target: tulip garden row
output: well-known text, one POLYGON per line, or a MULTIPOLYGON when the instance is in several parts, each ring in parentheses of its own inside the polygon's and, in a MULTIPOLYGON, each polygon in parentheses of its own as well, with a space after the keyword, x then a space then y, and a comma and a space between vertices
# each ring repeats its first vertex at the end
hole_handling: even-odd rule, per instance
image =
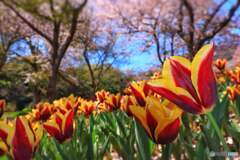
MULTIPOLYGON (((115 159, 120 158, 128 160, 136 159, 147 160, 152 158, 161 159, 210 159, 212 155, 209 153, 226 152, 233 152, 235 157, 239 156, 240 140, 240 68, 237 67, 231 70, 225 70, 226 61, 221 59, 217 60, 212 68, 214 51, 214 46, 210 44, 202 47, 191 62, 187 59, 179 56, 174 56, 165 61, 161 74, 156 72, 151 79, 137 82, 132 82, 129 87, 125 89, 124 93, 115 95, 104 91, 96 92, 96 100, 86 100, 79 97, 74 97, 73 95, 56 100, 52 103, 39 103, 29 112, 22 112, 14 117, 8 117, 4 115, 5 100, 0 100, 0 145, 0 155, 5 159, 27 160, 32 159, 67 159, 71 160, 76 159, 115 159)), ((225 157, 215 157, 220 159, 225 157)))

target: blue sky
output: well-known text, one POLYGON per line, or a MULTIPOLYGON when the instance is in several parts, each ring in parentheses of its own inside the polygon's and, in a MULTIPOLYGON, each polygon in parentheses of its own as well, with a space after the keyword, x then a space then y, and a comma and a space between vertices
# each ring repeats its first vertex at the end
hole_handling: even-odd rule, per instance
POLYGON ((125 58, 123 59, 124 63, 115 64, 115 66, 120 68, 121 70, 126 71, 130 70, 134 72, 137 72, 146 71, 153 66, 159 65, 159 61, 156 58, 155 50, 154 46, 153 46, 146 51, 143 50, 144 45, 145 47, 144 41, 139 40, 139 35, 135 37, 131 37, 130 39, 123 36, 119 37, 116 43, 116 48, 115 46, 117 52, 124 52, 124 54, 126 54, 125 58))
MULTIPOLYGON (((127 40, 124 38, 120 37, 117 42, 116 47, 115 47, 117 51, 122 52, 122 51, 126 52, 126 56, 115 64, 113 65, 118 68, 119 68, 123 71, 127 71, 132 70, 130 71, 137 72, 146 71, 153 66, 159 65, 159 61, 156 58, 156 54, 153 54, 153 53, 155 49, 152 49, 148 50, 152 53, 141 51, 140 47, 144 45, 142 41, 137 40, 136 38, 132 38, 132 40, 128 41, 126 45, 125 44, 127 40)), ((24 41, 25 40, 20 40, 19 42, 15 44, 11 47, 11 51, 13 51, 21 55, 27 55, 31 54, 31 52, 28 46, 24 41)), ((41 50, 46 53, 46 47, 43 40, 34 38, 32 40, 34 44, 36 44, 40 49, 41 50)), ((15 56, 14 53, 13 56, 15 56)))
MULTIPOLYGON (((159 62, 156 56, 155 48, 154 44, 148 51, 149 52, 142 52, 137 48, 142 45, 141 42, 130 42, 133 44, 129 44, 130 48, 131 51, 131 48, 133 53, 128 59, 128 64, 118 66, 124 71, 128 70, 137 71, 146 71, 150 69, 151 67, 155 66, 159 66, 160 63, 159 62)), ((222 10, 223 15, 225 15, 224 12, 228 11, 232 5, 236 3, 237 0, 230 0, 227 4, 223 6, 221 12, 222 10)), ((240 29, 236 29, 232 31, 234 32, 232 33, 240 33, 240 29)), ((236 16, 236 15, 240 15, 240 11, 239 9, 237 13, 235 13, 235 18, 236 16)), ((219 0, 214 0, 218 3, 219 3, 219 0)))

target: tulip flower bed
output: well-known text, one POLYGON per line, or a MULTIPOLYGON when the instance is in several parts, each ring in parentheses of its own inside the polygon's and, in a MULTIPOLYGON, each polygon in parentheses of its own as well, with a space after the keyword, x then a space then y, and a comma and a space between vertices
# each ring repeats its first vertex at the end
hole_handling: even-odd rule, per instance
POLYGON ((125 89, 124 93, 114 95, 103 90, 96 93, 96 100, 87 100, 72 95, 56 100, 52 103, 43 102, 36 105, 31 111, 12 117, 3 116, 5 103, 4 99, 0 101, 0 132, 0 154, 3 159, 29 160, 32 159, 58 159, 62 160, 87 159, 91 160, 110 159, 138 160, 163 159, 211 159, 212 156, 218 159, 223 159, 228 156, 240 158, 240 70, 239 66, 231 70, 225 70, 226 60, 219 59, 213 64, 214 46, 212 44, 203 46, 191 62, 185 58, 177 56, 171 57, 165 61, 161 74, 156 73, 148 80, 133 82, 125 89))

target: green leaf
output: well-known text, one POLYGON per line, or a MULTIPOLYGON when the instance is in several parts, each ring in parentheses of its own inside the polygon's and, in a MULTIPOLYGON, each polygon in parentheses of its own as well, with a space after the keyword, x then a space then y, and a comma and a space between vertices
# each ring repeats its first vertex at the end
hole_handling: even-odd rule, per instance
POLYGON ((189 129, 190 128, 189 125, 189 121, 188 114, 185 112, 184 112, 182 117, 182 121, 186 129, 187 127, 189 129))
POLYGON ((54 143, 57 150, 60 155, 61 155, 62 159, 66 160, 70 160, 70 159, 63 149, 61 148, 61 144, 59 144, 54 138, 54 143))
POLYGON ((126 136, 126 129, 123 124, 124 123, 122 115, 119 111, 118 113, 119 113, 118 115, 116 111, 115 113, 116 113, 114 116, 114 121, 115 119, 120 132, 124 135, 122 136, 126 136), (120 117, 121 115, 121 119, 120 121, 120 117))
POLYGON ((226 128, 227 133, 232 137, 234 145, 236 149, 237 152, 240 146, 240 132, 239 125, 232 123, 231 123, 225 126, 226 128))
POLYGON ((214 129, 212 128, 214 127, 211 127, 210 123, 206 123, 208 124, 202 126, 204 137, 206 139, 205 142, 206 142, 208 147, 210 151, 214 151, 218 152, 221 151, 220 146, 220 140, 217 135, 214 129))
POLYGON ((194 155, 194 160, 206 160, 208 156, 207 154, 208 152, 207 153, 207 148, 205 148, 205 146, 204 139, 201 137, 197 144, 196 148, 195 157, 194 155))
POLYGON ((8 160, 10 159, 6 156, 2 156, 1 155, 0 160, 8 160))
POLYGON ((163 150, 162 151, 162 157, 160 157, 164 160, 167 159, 171 159, 172 148, 172 144, 165 144, 167 145, 162 145, 163 150))
POLYGON ((92 114, 89 119, 90 121, 89 127, 88 142, 87 158, 89 160, 93 160, 94 158, 94 154, 93 139, 93 134, 94 120, 92 114))
POLYGON ((228 110, 227 112, 229 104, 228 95, 225 95, 221 102, 218 101, 212 112, 212 114, 216 121, 219 127, 221 128, 223 124, 223 123, 224 118, 226 122, 228 119, 228 110))
POLYGON ((142 160, 150 160, 151 158, 151 151, 150 142, 148 136, 147 136, 145 131, 144 130, 139 124, 137 121, 134 121, 135 127, 135 132, 137 145, 139 150, 140 156, 142 160))
POLYGON ((238 115, 239 117, 240 115, 240 96, 239 94, 236 98, 236 107, 238 115))
POLYGON ((192 146, 192 131, 191 133, 190 129, 184 127, 186 126, 182 125, 180 128, 179 139, 180 143, 182 143, 184 148, 185 148, 187 152, 189 157, 191 158, 189 159, 192 159, 194 152, 194 150, 192 146))
POLYGON ((103 157, 107 150, 109 143, 109 139, 111 138, 108 137, 104 144, 103 145, 103 146, 99 153, 99 156, 102 160, 103 158, 103 157))

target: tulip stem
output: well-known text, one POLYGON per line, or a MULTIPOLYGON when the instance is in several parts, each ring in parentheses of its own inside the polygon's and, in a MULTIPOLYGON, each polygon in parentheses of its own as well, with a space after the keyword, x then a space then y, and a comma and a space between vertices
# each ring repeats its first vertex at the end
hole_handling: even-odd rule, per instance
POLYGON ((217 123, 216 122, 216 121, 212 115, 210 111, 208 114, 207 112, 207 116, 210 122, 217 134, 223 145, 223 147, 225 151, 229 151, 229 148, 224 139, 223 135, 222 135, 217 123))

